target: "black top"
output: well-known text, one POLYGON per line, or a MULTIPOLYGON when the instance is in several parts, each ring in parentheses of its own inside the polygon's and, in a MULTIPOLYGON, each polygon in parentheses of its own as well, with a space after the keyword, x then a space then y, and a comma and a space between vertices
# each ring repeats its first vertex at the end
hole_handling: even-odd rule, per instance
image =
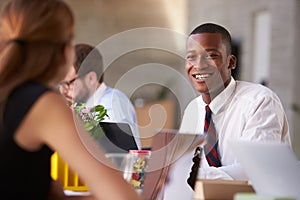
MULTIPOLYGON (((4 114, 4 122, 3 127, 0 127, 0 199, 7 199, 18 200, 23 199, 40 200, 47 199, 49 191, 51 179, 50 174, 50 158, 53 152, 50 148, 44 145, 42 148, 37 151, 28 151, 19 146, 14 139, 14 135, 17 129, 28 112, 41 95, 50 89, 40 84, 32 82, 28 82, 15 89, 8 99, 4 114)), ((45 115, 47 112, 45 109, 45 115)))

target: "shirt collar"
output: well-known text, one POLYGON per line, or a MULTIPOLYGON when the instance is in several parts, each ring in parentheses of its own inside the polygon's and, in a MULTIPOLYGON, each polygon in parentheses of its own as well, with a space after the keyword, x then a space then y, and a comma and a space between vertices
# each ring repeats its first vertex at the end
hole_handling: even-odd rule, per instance
MULTIPOLYGON (((209 105, 209 106, 211 110, 214 114, 218 113, 225 104, 234 91, 236 86, 236 82, 232 76, 230 82, 228 85, 222 92, 213 99, 209 105)), ((201 97, 200 99, 199 97, 200 102, 204 107, 206 104, 201 97)))
POLYGON ((94 105, 94 102, 98 100, 100 96, 102 96, 107 87, 107 86, 103 81, 100 85, 89 99, 88 98, 87 105, 94 105))

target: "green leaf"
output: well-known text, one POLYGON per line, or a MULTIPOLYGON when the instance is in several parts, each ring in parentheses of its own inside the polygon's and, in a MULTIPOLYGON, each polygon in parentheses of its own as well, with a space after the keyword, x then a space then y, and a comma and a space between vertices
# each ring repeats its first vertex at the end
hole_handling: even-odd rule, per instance
POLYGON ((100 122, 104 120, 106 116, 107 117, 109 118, 109 116, 107 115, 107 111, 103 105, 97 105, 89 109, 87 108, 85 103, 74 103, 72 106, 73 109, 82 120, 84 124, 85 129, 89 132, 90 132, 92 136, 96 139, 103 136, 105 134, 104 133, 101 127, 98 126, 100 122))
POLYGON ((102 128, 100 127, 98 127, 94 129, 91 133, 92 133, 92 137, 97 140, 99 138, 103 136, 104 136, 104 132, 102 128))

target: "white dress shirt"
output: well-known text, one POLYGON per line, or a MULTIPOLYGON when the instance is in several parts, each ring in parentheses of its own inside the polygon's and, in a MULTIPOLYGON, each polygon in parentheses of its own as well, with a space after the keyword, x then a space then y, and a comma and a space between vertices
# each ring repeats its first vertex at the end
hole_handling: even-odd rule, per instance
MULTIPOLYGON (((200 170, 199 168, 198 178, 207 179, 247 180, 245 173, 235 157, 228 143, 229 139, 239 139, 261 141, 281 141, 290 144, 290 136, 286 116, 280 100, 276 94, 269 89, 261 85, 242 81, 235 81, 232 77, 230 83, 217 97, 215 97, 209 105, 212 111, 212 119, 214 123, 219 140, 219 150, 222 167, 217 168, 209 166, 204 155, 202 156, 200 170)), ((192 164, 192 160, 194 151, 190 151, 185 154, 172 165, 168 177, 168 181, 166 184, 162 195, 165 200, 182 199, 192 199, 193 195, 193 191, 187 183, 192 164)), ((201 96, 199 96, 190 102, 185 111, 180 128, 180 132, 191 133, 196 133, 203 134, 204 121, 205 115, 205 107, 206 105, 201 96)))
POLYGON ((88 99, 87 104, 87 106, 103 105, 107 110, 107 115, 108 113, 109 118, 105 118, 105 120, 103 121, 110 122, 121 122, 126 123, 130 126, 137 145, 140 150, 141 146, 141 143, 139 137, 137 119, 134 107, 133 106, 129 99, 124 93, 117 89, 109 87, 103 82, 97 89, 92 96, 88 99))

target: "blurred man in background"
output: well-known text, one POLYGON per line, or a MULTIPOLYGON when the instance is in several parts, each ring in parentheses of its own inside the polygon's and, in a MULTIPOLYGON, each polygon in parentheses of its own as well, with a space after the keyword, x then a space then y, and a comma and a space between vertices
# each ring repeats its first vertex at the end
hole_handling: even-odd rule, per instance
POLYGON ((59 84, 59 91, 63 94, 70 105, 75 102, 80 103, 86 103, 88 107, 99 105, 103 105, 107 111, 109 118, 104 120, 108 122, 121 122, 129 124, 135 138, 138 148, 141 149, 141 144, 139 139, 137 119, 134 108, 128 97, 124 93, 117 89, 107 86, 103 81, 103 61, 102 56, 98 49, 88 44, 78 44, 75 46, 76 56, 76 61, 65 78, 64 81, 59 84))

